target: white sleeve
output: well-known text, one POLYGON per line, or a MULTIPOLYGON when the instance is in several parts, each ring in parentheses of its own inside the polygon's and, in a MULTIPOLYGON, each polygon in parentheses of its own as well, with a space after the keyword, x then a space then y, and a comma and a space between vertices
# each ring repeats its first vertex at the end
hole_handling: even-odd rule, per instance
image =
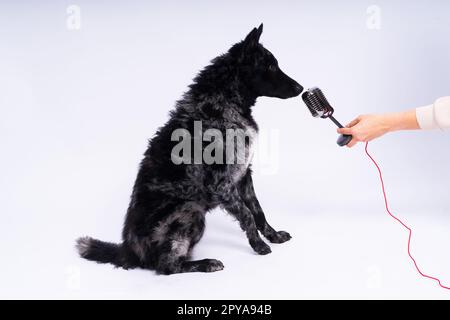
POLYGON ((422 129, 450 129, 450 97, 444 97, 439 99, 433 104, 428 106, 420 107, 416 109, 416 115, 419 126, 422 129))

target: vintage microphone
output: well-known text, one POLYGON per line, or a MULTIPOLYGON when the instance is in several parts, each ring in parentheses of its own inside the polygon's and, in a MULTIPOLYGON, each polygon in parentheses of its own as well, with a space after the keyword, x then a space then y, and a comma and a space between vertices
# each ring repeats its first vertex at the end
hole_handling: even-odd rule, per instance
MULTIPOLYGON (((302 94, 302 98, 308 108, 313 116, 314 117, 328 118, 332 120, 339 128, 344 128, 333 116, 334 110, 329 103, 320 89, 315 87, 309 89, 302 94)), ((340 146, 345 146, 354 138, 350 135, 340 135, 336 143, 340 146)))

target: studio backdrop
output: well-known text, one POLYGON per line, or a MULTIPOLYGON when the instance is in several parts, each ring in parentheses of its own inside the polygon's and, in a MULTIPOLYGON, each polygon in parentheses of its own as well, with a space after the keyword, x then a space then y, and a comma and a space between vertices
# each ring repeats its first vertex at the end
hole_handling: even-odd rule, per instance
MULTIPOLYGON (((260 42, 276 56, 282 69, 305 88, 320 86, 335 109, 335 116, 345 124, 360 114, 399 111, 430 104, 440 97, 450 95, 449 1, 136 1, 8 1, 0 3, 0 231, 1 237, 0 298, 251 298, 449 298, 448 292, 418 275, 406 252, 407 232, 386 214, 377 171, 364 152, 362 143, 351 149, 336 145, 336 128, 330 121, 313 118, 300 97, 284 100, 265 97, 258 99, 252 111, 261 131, 253 164, 255 190, 268 219, 276 229, 289 231, 293 238, 284 244, 272 245, 272 254, 256 256, 236 221, 218 208, 206 216, 206 233, 194 251, 194 258, 220 258, 226 269, 212 274, 181 274, 164 277, 147 270, 127 271, 82 260, 74 249, 76 237, 87 235, 113 242, 121 241, 121 230, 138 167, 149 140, 168 119, 168 115, 199 71, 261 24, 265 23, 260 42)), ((450 133, 440 131, 392 133, 370 144, 370 150, 382 167, 392 210, 414 227, 413 249, 421 268, 450 284, 450 204, 449 191, 450 133)))

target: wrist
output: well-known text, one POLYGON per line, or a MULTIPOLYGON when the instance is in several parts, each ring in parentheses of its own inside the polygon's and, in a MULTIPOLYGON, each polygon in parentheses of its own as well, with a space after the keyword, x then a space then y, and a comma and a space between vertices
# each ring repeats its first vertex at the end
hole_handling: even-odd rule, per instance
POLYGON ((400 130, 399 121, 399 115, 396 113, 389 113, 383 115, 383 120, 382 122, 383 128, 386 132, 386 133, 394 131, 400 130))

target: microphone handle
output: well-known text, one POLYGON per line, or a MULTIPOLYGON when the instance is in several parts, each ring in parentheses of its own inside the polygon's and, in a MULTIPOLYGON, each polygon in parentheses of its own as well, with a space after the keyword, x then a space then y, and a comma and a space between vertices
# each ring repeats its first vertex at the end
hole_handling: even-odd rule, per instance
MULTIPOLYGON (((352 135, 340 135, 337 141, 337 144, 342 147, 343 146, 347 145, 353 138, 352 135)), ((329 117, 336 126, 340 128, 343 128, 342 124, 338 121, 331 115, 329 117)))
POLYGON ((337 127, 342 128, 343 128, 342 124, 331 115, 331 116, 328 117, 334 122, 332 123, 335 123, 337 127))

